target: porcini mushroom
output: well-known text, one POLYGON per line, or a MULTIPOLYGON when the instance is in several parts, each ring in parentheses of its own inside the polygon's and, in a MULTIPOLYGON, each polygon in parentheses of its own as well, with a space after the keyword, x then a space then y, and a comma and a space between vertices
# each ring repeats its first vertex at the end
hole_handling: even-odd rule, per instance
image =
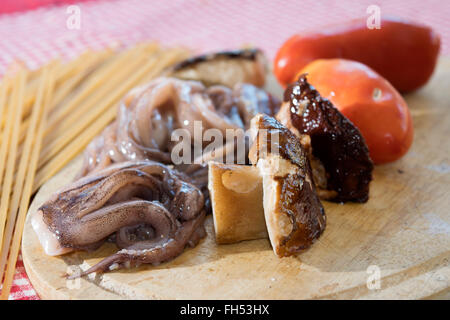
POLYGON ((308 157, 299 140, 292 132, 272 117, 260 114, 254 117, 251 122, 251 127, 255 134, 254 141, 249 153, 249 158, 252 164, 256 165, 263 179, 263 203, 265 219, 271 244, 276 255, 280 257, 289 256, 307 248, 321 235, 325 228, 326 220, 324 209, 316 193, 308 157))
POLYGON ((206 86, 217 85, 223 85, 231 88, 235 85, 241 83, 248 83, 260 87, 264 86, 265 80, 265 66, 263 53, 257 49, 239 49, 241 50, 226 51, 192 57, 181 62, 169 68, 166 72, 167 76, 173 77, 185 80, 194 80, 203 82, 206 86))
POLYGON ((303 146, 309 153, 310 161, 313 167, 314 177, 320 198, 340 202, 350 201, 359 202, 367 202, 369 192, 369 184, 372 178, 373 163, 370 158, 367 146, 359 130, 328 100, 324 98, 307 82, 306 75, 301 75, 299 79, 288 87, 284 94, 284 101, 276 118, 298 136, 303 146))
POLYGON ((255 166, 227 164, 215 162, 210 162, 208 175, 210 196, 214 220, 216 242, 220 244, 231 243, 247 240, 267 238, 267 231, 264 218, 263 203, 262 178, 259 173, 259 171, 255 166))

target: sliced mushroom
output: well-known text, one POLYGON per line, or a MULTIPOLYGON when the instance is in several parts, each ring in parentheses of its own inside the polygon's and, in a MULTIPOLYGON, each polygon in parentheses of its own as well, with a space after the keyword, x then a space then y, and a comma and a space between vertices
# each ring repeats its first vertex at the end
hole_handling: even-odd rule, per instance
POLYGON ((267 238, 267 231, 264 218, 263 203, 262 179, 257 168, 253 166, 223 164, 216 162, 210 162, 208 176, 209 181, 208 185, 213 212, 216 240, 218 244, 232 243, 247 240, 267 238))
POLYGON ((367 146, 359 130, 326 99, 321 97, 319 93, 307 82, 306 75, 301 75, 298 80, 286 89, 282 106, 276 117, 282 123, 298 136, 304 148, 308 150, 310 161, 313 167, 314 179, 322 199, 340 202, 350 201, 359 202, 367 202, 369 193, 369 184, 372 178, 373 164, 369 155, 367 146))
POLYGON ((177 64, 167 70, 167 76, 169 76, 185 80, 195 80, 203 82, 206 86, 217 85, 224 85, 230 88, 239 83, 248 83, 260 87, 264 86, 265 80, 265 66, 263 54, 259 49, 242 49, 240 50, 228 51, 220 52, 192 57, 177 64))
POLYGON ((289 256, 307 248, 321 235, 325 228, 326 220, 324 209, 316 193, 308 157, 299 140, 292 132, 272 117, 259 114, 252 119, 251 127, 254 132, 254 141, 249 154, 250 161, 257 166, 263 179, 263 205, 266 224, 270 240, 275 254, 280 257, 289 256))

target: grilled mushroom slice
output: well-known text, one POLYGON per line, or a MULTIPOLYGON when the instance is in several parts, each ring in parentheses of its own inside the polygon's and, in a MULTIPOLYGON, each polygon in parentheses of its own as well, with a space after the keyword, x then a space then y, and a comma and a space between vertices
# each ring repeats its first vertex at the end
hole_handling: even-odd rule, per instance
POLYGON ((179 63, 168 69, 165 75, 185 80, 195 80, 203 82, 206 86, 217 85, 223 85, 231 88, 240 83, 248 83, 260 87, 264 86, 265 80, 265 66, 263 54, 259 49, 241 49, 243 50, 226 51, 192 57, 179 63))
POLYGON ((272 117, 260 114, 252 118, 251 127, 254 132, 254 141, 249 154, 249 158, 252 164, 256 164, 263 178, 263 205, 266 224, 270 240, 275 254, 280 257, 289 256, 307 248, 321 235, 325 228, 326 220, 324 209, 316 193, 308 157, 299 140, 292 132, 272 117))
POLYGON ((322 199, 340 202, 352 201, 357 202, 367 202, 369 193, 369 184, 372 178, 373 163, 370 158, 367 146, 359 130, 326 99, 321 97, 318 91, 307 82, 306 75, 301 75, 298 80, 289 86, 285 91, 283 104, 276 117, 279 121, 285 125, 299 137, 302 144, 310 153, 310 159, 313 169, 315 181, 322 199))

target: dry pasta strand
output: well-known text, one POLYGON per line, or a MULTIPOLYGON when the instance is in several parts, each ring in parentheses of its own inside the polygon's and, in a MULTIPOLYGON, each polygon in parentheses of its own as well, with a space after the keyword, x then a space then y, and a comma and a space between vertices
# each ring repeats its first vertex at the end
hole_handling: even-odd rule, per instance
POLYGON ((2 246, 4 230, 9 204, 11 189, 12 189, 14 170, 16 162, 16 157, 21 119, 22 114, 26 79, 27 75, 27 71, 20 66, 15 81, 14 86, 12 103, 9 105, 7 127, 10 132, 8 136, 9 144, 7 158, 6 169, 2 187, 2 192, 0 202, 0 249, 2 246))
POLYGON ((80 90, 64 107, 57 110, 50 115, 45 133, 45 135, 53 129, 55 125, 59 123, 63 118, 71 113, 76 107, 80 103, 91 94, 113 75, 119 67, 123 66, 129 58, 133 58, 137 51, 129 50, 131 51, 124 52, 117 55, 105 65, 102 66, 93 73, 85 82, 86 82, 80 90))
MULTIPOLYGON (((0 186, 2 185, 6 156, 6 151, 8 147, 9 141, 9 133, 5 127, 2 133, 2 142, 0 148, 0 186)), ((3 121, 6 111, 6 107, 7 95, 10 85, 10 81, 9 77, 5 77, 1 84, 0 93, 0 120, 3 121)))
MULTIPOLYGON (((111 57, 111 51, 100 54, 100 60, 97 66, 101 66, 86 78, 86 83, 81 90, 72 99, 68 99, 68 103, 56 111, 56 113, 50 114, 50 118, 44 132, 44 136, 45 136, 54 131, 57 126, 61 123, 75 118, 73 112, 77 106, 76 102, 82 101, 86 97, 95 92, 97 87, 102 87, 102 83, 112 76, 117 69, 128 61, 135 61, 138 57, 153 52, 159 48, 155 43, 140 45, 119 53, 111 57), (103 64, 108 57, 112 58, 104 64, 103 64)), ((26 119, 22 127, 20 141, 24 141, 26 129, 28 127, 29 119, 26 119)), ((19 147, 18 157, 19 159, 22 152, 23 146, 19 147)), ((49 109, 53 110, 56 105, 52 103, 49 109)), ((89 113, 90 110, 85 110, 85 113, 89 113)))
MULTIPOLYGON (((109 57, 110 52, 106 52, 105 55, 96 56, 94 55, 86 57, 86 64, 84 69, 80 69, 80 72, 57 89, 54 94, 53 99, 49 107, 49 112, 55 109, 58 104, 60 104, 74 89, 77 84, 84 79, 91 70, 93 68, 102 62, 109 57)), ((23 123, 21 129, 21 133, 20 142, 22 142, 25 138, 30 119, 28 117, 23 123)), ((20 149, 19 156, 20 156, 22 151, 20 149)))
POLYGON ((49 73, 48 68, 45 68, 41 76, 40 83, 31 116, 30 125, 28 129, 23 151, 20 161, 18 172, 15 179, 11 203, 8 212, 3 242, 0 253, 0 279, 3 279, 3 273, 9 249, 18 209, 26 172, 29 161, 31 150, 33 146, 33 142, 36 129, 42 110, 43 103, 42 103, 45 87, 48 81, 49 73))
POLYGON ((25 221, 32 190, 38 160, 42 142, 43 132, 46 123, 47 107, 50 103, 53 90, 53 86, 54 80, 52 75, 47 84, 47 88, 44 101, 44 111, 42 114, 40 123, 36 135, 36 139, 33 145, 33 149, 27 172, 27 177, 24 186, 19 208, 19 212, 15 226, 15 230, 11 248, 1 295, 0 299, 7 299, 10 292, 17 260, 19 252, 25 221))
POLYGON ((140 57, 134 60, 127 68, 116 74, 114 78, 104 86, 98 90, 83 103, 77 107, 71 115, 50 132, 50 136, 46 137, 45 147, 43 151, 43 158, 40 159, 38 167, 40 167, 50 159, 87 126, 104 111, 104 105, 109 103, 110 100, 121 99, 116 92, 116 88, 120 86, 121 84, 141 67, 144 57, 140 57))

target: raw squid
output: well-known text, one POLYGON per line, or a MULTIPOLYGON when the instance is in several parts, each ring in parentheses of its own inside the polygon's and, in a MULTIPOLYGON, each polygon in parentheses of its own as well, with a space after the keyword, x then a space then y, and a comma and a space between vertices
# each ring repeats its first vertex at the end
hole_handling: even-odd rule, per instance
POLYGON ((148 160, 146 161, 122 162, 81 179, 54 194, 32 217, 32 224, 47 254, 52 255, 63 254, 77 249, 90 250, 95 249, 108 239, 113 239, 121 250, 80 275, 84 275, 92 272, 109 270, 146 263, 158 264, 178 256, 187 245, 194 246, 205 234, 203 223, 205 215, 203 195, 200 190, 188 182, 190 178, 162 164, 148 160))
MULTIPOLYGON (((264 90, 250 84, 237 84, 231 89, 221 85, 206 87, 200 82, 161 77, 144 86, 132 90, 125 98, 119 107, 117 120, 103 131, 86 149, 84 164, 79 177, 102 169, 113 163, 148 159, 171 165, 171 150, 177 142, 171 141, 172 132, 176 129, 187 129, 192 139, 184 142, 189 144, 188 149, 197 144, 205 146, 202 137, 195 134, 194 122, 201 121, 202 131, 213 128, 221 131, 225 138, 227 129, 249 129, 251 118, 259 113, 273 115, 279 110, 280 102, 264 90)), ((207 213, 211 210, 207 186, 207 172, 206 161, 213 159, 207 154, 203 154, 198 157, 192 152, 191 164, 184 164, 176 166, 178 170, 188 172, 194 185, 201 189, 205 197, 207 213)), ((227 144, 223 141, 225 145, 222 158, 235 150, 234 140, 227 144)))
POLYGON ((80 175, 83 176, 90 172, 100 170, 113 163, 131 160, 140 160, 147 159, 165 163, 171 163, 170 153, 174 145, 171 139, 172 132, 176 129, 182 128, 188 130, 192 138, 191 144, 199 143, 203 145, 203 141, 197 141, 194 132, 194 121, 201 121, 203 130, 214 128, 220 130, 225 137, 225 129, 249 129, 250 119, 258 113, 274 114, 278 111, 280 103, 264 90, 249 84, 236 84, 233 89, 222 86, 214 86, 207 88, 199 82, 193 81, 180 80, 173 78, 159 78, 146 85, 132 90, 125 98, 119 108, 117 121, 105 129, 102 134, 89 145, 85 153, 85 162, 80 175))

